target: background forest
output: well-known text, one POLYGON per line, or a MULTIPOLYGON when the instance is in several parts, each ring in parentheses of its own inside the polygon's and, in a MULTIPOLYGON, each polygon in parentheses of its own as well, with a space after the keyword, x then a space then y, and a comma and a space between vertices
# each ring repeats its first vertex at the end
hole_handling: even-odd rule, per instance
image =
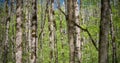
POLYGON ((0 0, 0 63, 120 63, 120 0, 0 0))

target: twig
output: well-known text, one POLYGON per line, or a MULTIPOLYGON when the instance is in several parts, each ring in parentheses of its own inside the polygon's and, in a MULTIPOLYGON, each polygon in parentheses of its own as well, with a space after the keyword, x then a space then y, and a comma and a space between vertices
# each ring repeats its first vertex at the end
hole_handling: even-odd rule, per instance
POLYGON ((65 15, 66 18, 66 13, 59 7, 57 7, 60 12, 65 15))

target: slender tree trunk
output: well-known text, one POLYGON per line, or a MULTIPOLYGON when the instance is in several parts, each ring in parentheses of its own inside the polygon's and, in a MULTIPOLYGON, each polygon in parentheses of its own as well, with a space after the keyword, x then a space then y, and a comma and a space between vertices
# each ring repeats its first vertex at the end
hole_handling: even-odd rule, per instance
POLYGON ((110 7, 109 9, 110 1, 108 0, 101 0, 101 7, 102 5, 101 10, 101 15, 100 28, 100 34, 99 47, 99 63, 108 63, 108 37, 109 29, 110 15, 110 9, 109 11, 110 7))
POLYGON ((32 27, 31 36, 31 58, 30 63, 36 63, 37 55, 36 51, 37 53, 37 0, 32 0, 32 17, 31 21, 32 19, 31 24, 31 29, 32 27))
POLYGON ((10 0, 11 2, 11 8, 10 6, 11 12, 11 16, 10 14, 11 18, 10 16, 12 23, 11 27, 12 25, 12 37, 11 35, 12 43, 12 55, 13 63, 15 63, 15 22, 14 18, 15 14, 14 15, 15 11, 14 13, 15 7, 15 2, 14 4, 15 1, 14 0, 10 0))
POLYGON ((30 63, 31 57, 31 14, 32 16, 31 12, 30 8, 31 10, 31 1, 33 0, 28 0, 30 1, 26 0, 28 1, 28 5, 27 3, 28 7, 28 8, 27 12, 28 10, 27 18, 28 22, 27 20, 28 24, 27 22, 28 26, 28 38, 27 36, 28 40, 28 49, 29 57, 29 61, 28 62, 30 63))
POLYGON ((75 41, 74 36, 75 38, 74 33, 74 25, 72 21, 73 21, 73 1, 71 0, 67 0, 67 13, 68 13, 66 17, 67 24, 68 30, 68 40, 69 44, 70 54, 69 53, 70 57, 69 62, 71 63, 75 63, 75 41))
MULTIPOLYGON (((31 50, 30 46, 31 47, 31 45, 30 45, 31 43, 31 30, 30 26, 31 28, 30 24, 31 26, 30 13, 31 13, 30 9, 31 5, 29 4, 31 4, 31 0, 26 0, 25 5, 25 11, 26 15, 25 20, 25 33, 26 37, 25 50, 27 54, 29 54, 31 50)), ((29 58, 26 58, 26 60, 27 62, 25 63, 29 63, 30 62, 30 55, 26 57, 29 57, 29 58)))
MULTIPOLYGON (((75 38, 74 36, 75 42, 75 50, 76 60, 77 62, 75 63, 81 63, 81 46, 80 33, 80 27, 79 29, 76 25, 75 27, 75 38)), ((73 0, 74 9, 73 7, 74 11, 74 21, 79 25, 80 25, 79 14, 79 8, 77 0, 73 0)))
POLYGON ((44 43, 43 38, 44 32, 45 20, 43 20, 47 18, 46 17, 45 18, 46 14, 44 14, 44 12, 43 5, 44 7, 43 3, 44 5, 43 0, 40 0, 40 4, 41 2, 40 6, 40 10, 43 11, 42 13, 41 11, 41 15, 39 16, 41 16, 41 20, 40 25, 41 26, 40 29, 40 34, 38 40, 39 42, 40 40, 40 62, 43 63, 43 41, 44 43))
POLYGON ((111 29, 111 33, 112 45, 112 63, 117 63, 117 57, 116 50, 116 46, 115 39, 116 41, 115 37, 115 33, 113 25, 113 24, 112 20, 110 23, 111 29))
POLYGON ((112 11, 111 5, 109 5, 110 7, 110 20, 111 18, 110 23, 110 32, 112 44, 112 63, 117 63, 117 59, 116 48, 116 41, 115 43, 116 40, 115 33, 113 20, 112 11))
POLYGON ((8 47, 9 43, 8 45, 9 39, 8 37, 9 33, 9 28, 10 16, 10 12, 8 6, 8 0, 5 0, 6 10, 7 17, 6 20, 6 37, 4 47, 4 56, 3 63, 7 63, 8 61, 7 62, 8 58, 8 47))
POLYGON ((49 27, 50 35, 49 33, 50 41, 50 63, 58 63, 57 50, 57 44, 55 36, 56 38, 56 28, 54 14, 54 0, 50 0, 49 14, 47 15, 49 15, 48 18, 49 23, 49 27))
MULTIPOLYGON (((29 46, 29 54, 31 51, 31 14, 29 12, 28 23, 28 34, 29 46)), ((29 62, 31 58, 31 53, 29 56, 29 62)), ((29 9, 30 9, 30 8, 29 7, 29 9)))
POLYGON ((17 22, 16 23, 16 63, 22 63, 22 33, 23 35, 22 30, 22 26, 23 22, 22 24, 23 20, 22 18, 23 16, 23 10, 22 6, 23 4, 23 0, 16 0, 17 7, 15 8, 17 8, 16 13, 17 22))

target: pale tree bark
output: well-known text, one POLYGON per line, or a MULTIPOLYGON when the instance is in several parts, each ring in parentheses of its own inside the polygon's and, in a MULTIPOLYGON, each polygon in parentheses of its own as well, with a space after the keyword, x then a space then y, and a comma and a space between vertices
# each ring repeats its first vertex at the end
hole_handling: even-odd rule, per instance
MULTIPOLYGON (((30 3, 31 5, 31 0, 26 0, 25 5, 25 11, 26 15, 25 20, 25 31, 26 39, 26 43, 25 47, 27 47, 25 49, 27 54, 29 54, 31 50, 30 46, 31 48, 31 22, 30 18, 31 20, 30 16, 31 18, 30 12, 31 14, 31 9, 30 11, 31 6, 30 3)), ((30 61, 30 55, 28 56, 29 58, 25 60, 28 61, 25 63, 29 63, 30 61)))
MULTIPOLYGON (((75 38, 74 36, 75 42, 75 53, 76 59, 76 63, 81 63, 81 42, 80 38, 81 40, 80 35, 80 28, 76 26, 75 27, 75 38)), ((76 22, 79 26, 80 25, 79 14, 79 8, 77 0, 73 0, 74 9, 73 7, 74 11, 74 18, 75 24, 76 22)))
POLYGON ((5 32, 6 35, 4 47, 4 54, 3 63, 7 63, 8 61, 8 49, 9 45, 8 47, 9 43, 8 45, 9 39, 8 37, 9 33, 9 29, 10 17, 10 12, 8 6, 8 0, 5 0, 5 4, 6 10, 5 8, 6 12, 6 16, 7 14, 6 21, 6 34, 5 32))
POLYGON ((22 33, 23 35, 22 31, 23 17, 23 10, 22 6, 23 4, 23 0, 16 0, 17 7, 16 8, 16 19, 17 17, 16 26, 16 63, 22 63, 22 33))
MULTIPOLYGON (((83 13, 82 15, 83 11, 83 4, 82 6, 83 3, 82 2, 84 1, 80 0, 80 7, 79 5, 80 9, 79 7, 80 14, 79 12, 80 16, 80 25, 84 25, 85 24, 83 20, 83 13)), ((83 33, 85 31, 82 30, 80 31, 81 35, 81 41, 80 39, 81 43, 80 47, 81 45, 81 51, 82 49, 83 44, 84 46, 85 41, 85 37, 83 33)), ((82 59, 82 56, 81 54, 81 58, 82 59)), ((82 54, 82 50, 81 53, 82 54)), ((83 61, 81 60, 81 62, 83 61)))
POLYGON ((73 1, 71 0, 67 0, 67 14, 66 18, 68 30, 68 40, 69 44, 70 54, 69 53, 70 56, 69 63, 75 63, 75 41, 74 36, 75 38, 74 33, 74 25, 72 21, 73 21, 73 1))
POLYGON ((30 55, 31 51, 31 14, 32 16, 31 12, 30 8, 31 10, 31 1, 33 0, 28 0, 30 1, 26 0, 28 1, 28 5, 27 3, 28 7, 28 11, 27 9, 28 13, 27 16, 27 20, 28 24, 27 22, 28 26, 28 38, 27 36, 28 40, 28 49, 29 57, 29 61, 27 62, 30 62, 31 58, 31 53, 30 55))
POLYGON ((48 16, 49 29, 50 33, 49 32, 50 42, 49 41, 50 48, 50 61, 48 62, 53 63, 58 63, 57 51, 57 47, 56 36, 56 28, 54 14, 54 0, 50 0, 50 4, 48 12, 49 13, 48 16))
POLYGON ((110 1, 108 0, 101 0, 101 17, 100 26, 100 30, 99 43, 99 63, 108 63, 108 37, 109 29, 110 15, 110 9, 109 11, 110 7, 109 9, 110 1))
MULTIPOLYGON (((28 38, 29 42, 28 40, 29 44, 29 51, 28 51, 30 54, 31 50, 31 14, 29 12, 29 16, 28 25, 28 38)), ((29 55, 29 60, 30 62, 31 55, 29 55)))
POLYGON ((31 24, 31 58, 30 63, 36 63, 37 55, 36 51, 37 53, 37 0, 32 0, 32 17, 31 21, 32 19, 31 24))

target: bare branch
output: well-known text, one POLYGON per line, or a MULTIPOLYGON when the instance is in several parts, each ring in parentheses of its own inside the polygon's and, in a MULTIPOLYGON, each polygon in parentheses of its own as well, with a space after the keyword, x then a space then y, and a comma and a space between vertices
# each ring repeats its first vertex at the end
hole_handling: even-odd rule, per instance
POLYGON ((86 31, 88 34, 93 44, 97 51, 98 51, 98 50, 97 46, 90 33, 87 28, 86 31))
POLYGON ((66 18, 66 13, 59 7, 57 7, 60 12, 65 15, 66 18))
POLYGON ((90 33, 86 27, 86 29, 82 27, 73 21, 72 21, 74 25, 81 29, 82 30, 86 32, 87 32, 87 33, 89 36, 92 42, 92 43, 98 52, 98 47, 97 46, 90 33))
MULTIPOLYGON (((82 30, 86 32, 87 32, 87 33, 89 36, 92 42, 92 43, 96 49, 98 52, 98 50, 97 46, 90 33, 88 30, 89 29, 85 29, 83 28, 79 25, 73 21, 72 21, 74 25, 78 27, 82 30)), ((65 16, 67 20, 67 16, 65 12, 58 6, 59 7, 57 7, 59 11, 65 15, 65 16)))

